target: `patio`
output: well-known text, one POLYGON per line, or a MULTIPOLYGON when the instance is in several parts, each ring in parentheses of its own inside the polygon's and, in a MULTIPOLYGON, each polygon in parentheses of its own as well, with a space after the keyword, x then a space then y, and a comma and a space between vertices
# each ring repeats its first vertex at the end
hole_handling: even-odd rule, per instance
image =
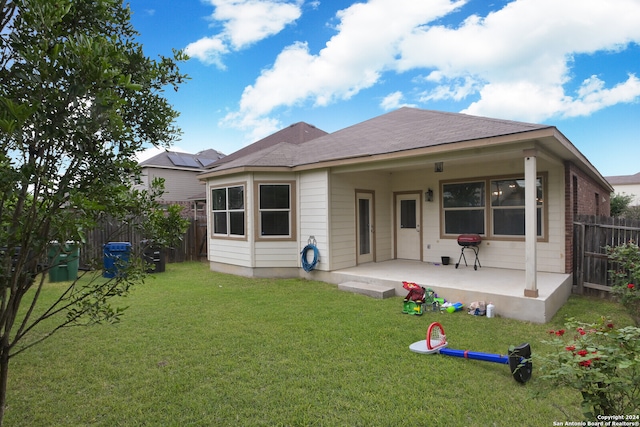
POLYGON ((362 264, 358 266, 332 272, 314 272, 314 278, 338 285, 345 282, 360 282, 364 288, 368 285, 394 287, 396 296, 404 296, 408 293, 402 286, 402 281, 413 282, 427 288, 431 288, 440 296, 451 302, 461 302, 466 305, 474 301, 494 302, 495 314, 499 316, 537 323, 547 323, 570 296, 572 288, 572 276, 568 274, 537 272, 538 298, 524 297, 525 271, 482 267, 474 271, 472 259, 467 267, 462 263, 457 270, 454 262, 449 265, 403 260, 392 260, 383 262, 362 264))

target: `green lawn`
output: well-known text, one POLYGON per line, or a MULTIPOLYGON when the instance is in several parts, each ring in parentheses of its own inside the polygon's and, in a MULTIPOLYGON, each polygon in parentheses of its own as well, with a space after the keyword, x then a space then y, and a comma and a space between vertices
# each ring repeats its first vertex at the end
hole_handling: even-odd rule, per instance
MULTIPOLYGON (((548 351, 539 341, 548 338, 548 330, 562 324, 565 314, 591 321, 608 312, 618 321, 631 323, 618 305, 593 299, 572 297, 551 324, 541 325, 500 318, 475 317, 461 312, 451 314, 427 313, 421 317, 402 314, 402 297, 381 300, 339 291, 335 285, 301 280, 255 280, 210 272, 206 263, 169 264, 165 273, 158 274, 134 290, 122 303, 130 306, 120 324, 67 329, 12 360, 10 370, 8 404, 5 421, 7 426, 433 426, 552 426, 554 421, 581 421, 578 392, 560 389, 542 397, 533 396, 542 387, 535 375, 525 386, 514 381, 506 365, 410 352, 407 346, 424 338, 428 324, 437 320, 444 325, 451 348, 505 354, 510 344, 530 343, 534 352, 548 351)), ((52 298, 63 285, 49 284, 44 298, 52 298)))

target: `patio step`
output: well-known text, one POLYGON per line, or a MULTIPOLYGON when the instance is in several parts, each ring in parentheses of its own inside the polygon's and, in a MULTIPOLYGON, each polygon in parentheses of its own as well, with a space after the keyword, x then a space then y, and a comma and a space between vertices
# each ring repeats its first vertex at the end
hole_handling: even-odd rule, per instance
POLYGON ((348 281, 338 285, 338 289, 349 292, 361 294, 369 296, 374 298, 381 299, 387 298, 395 296, 395 288, 387 286, 354 281, 348 281))

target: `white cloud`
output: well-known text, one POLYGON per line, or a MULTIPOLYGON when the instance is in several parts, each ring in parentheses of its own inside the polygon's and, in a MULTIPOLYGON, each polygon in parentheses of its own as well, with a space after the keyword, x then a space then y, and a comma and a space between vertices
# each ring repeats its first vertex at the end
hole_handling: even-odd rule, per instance
MULTIPOLYGON (((241 128, 261 123, 278 108, 308 103, 320 106, 348 99, 364 89, 374 86, 389 72, 423 71, 426 76, 413 91, 422 95, 415 101, 426 102, 442 100, 468 101, 467 113, 531 121, 588 114, 616 103, 637 101, 640 96, 639 80, 631 74, 625 82, 606 82, 594 77, 586 81, 577 92, 568 92, 574 56, 605 51, 614 52, 624 50, 631 43, 640 43, 640 0, 515 0, 486 16, 470 15, 455 28, 433 23, 455 11, 461 11, 467 0, 370 0, 365 3, 357 3, 335 14, 339 20, 335 34, 318 53, 311 52, 306 42, 296 42, 283 49, 270 68, 264 70, 252 85, 245 88, 237 111, 229 114, 223 124, 241 128)), ((403 93, 391 93, 380 105, 385 109, 402 102, 403 93)))
POLYGON ((207 64, 213 64, 221 68, 225 68, 221 60, 222 55, 228 53, 228 49, 223 39, 217 37, 206 37, 202 38, 197 41, 190 44, 185 48, 185 52, 190 56, 198 59, 207 64))
POLYGON ((640 96, 632 78, 611 94, 604 87, 604 82, 600 82, 599 90, 589 98, 579 93, 573 96, 565 92, 565 84, 571 80, 570 68, 575 55, 624 49, 629 42, 640 42, 640 3, 636 0, 621 0, 614 2, 602 2, 598 0, 517 0, 483 18, 475 16, 470 17, 458 28, 447 28, 440 26, 417 28, 403 40, 397 65, 399 71, 423 68, 433 70, 428 78, 440 84, 422 99, 439 99, 460 92, 459 79, 470 75, 477 83, 467 88, 466 96, 474 94, 480 97, 462 112, 533 121, 540 121, 553 116, 571 116, 588 114, 617 102, 630 102, 640 96), (619 95, 624 87, 628 92, 626 97, 619 95), (590 99, 599 96, 603 99, 597 102, 590 99))
POLYGON ((301 7, 299 1, 289 3, 278 0, 207 0, 215 9, 211 17, 212 21, 222 23, 222 32, 214 36, 205 37, 188 45, 184 50, 187 54, 206 63, 214 64, 223 69, 221 57, 232 50, 237 51, 245 48, 257 42, 280 32, 289 24, 297 20, 301 15, 301 7))
MULTIPOLYGON (((468 76, 460 79, 449 79, 450 83, 445 85, 439 85, 434 89, 425 93, 420 97, 420 101, 425 103, 433 100, 437 101, 442 100, 449 100, 459 101, 478 91, 478 89, 481 85, 481 83, 476 81, 471 77, 468 76)), ((440 81, 442 77, 436 77, 433 73, 425 79, 428 80, 436 79, 436 82, 440 81)))
POLYGON ((397 109, 401 107, 415 107, 415 104, 410 104, 403 102, 404 98, 404 94, 400 91, 396 91, 384 97, 380 104, 380 106, 382 109, 387 111, 397 109))
POLYGON ((640 80, 634 75, 629 75, 628 79, 624 82, 617 85, 610 89, 606 89, 604 82, 595 76, 585 80, 578 91, 578 97, 563 110, 563 114, 568 117, 575 116, 588 115, 603 108, 622 103, 627 103, 634 102, 640 95, 640 80))
POLYGON ((263 71, 254 84, 245 88, 240 103, 239 111, 228 116, 225 122, 232 125, 240 117, 248 117, 254 120, 270 113, 276 108, 283 106, 292 106, 310 99, 316 105, 323 106, 339 100, 346 100, 363 89, 370 87, 378 82, 382 73, 390 69, 394 62, 398 44, 404 36, 417 26, 447 14, 461 5, 463 1, 435 0, 372 0, 367 3, 356 3, 336 14, 340 21, 337 27, 337 34, 331 38, 317 55, 311 53, 306 43, 298 42, 287 47, 279 54, 271 68, 263 71))

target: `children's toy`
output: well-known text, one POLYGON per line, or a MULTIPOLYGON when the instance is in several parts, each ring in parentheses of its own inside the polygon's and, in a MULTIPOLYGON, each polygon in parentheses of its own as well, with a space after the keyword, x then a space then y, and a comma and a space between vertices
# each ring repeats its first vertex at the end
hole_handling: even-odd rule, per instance
POLYGON ((403 281, 403 287, 410 291, 404 299, 403 308, 403 314, 422 315, 424 312, 424 306, 429 305, 434 306, 435 292, 430 289, 426 289, 414 283, 403 281))
POLYGON ((463 306, 463 304, 459 302, 457 302, 450 305, 446 308, 446 311, 449 313, 454 313, 454 312, 462 310, 463 306))
POLYGON ((403 307, 403 313, 407 314, 416 315, 423 315, 423 304, 425 300, 426 289, 414 283, 404 281, 402 286, 410 292, 407 295, 404 300, 403 307))
POLYGON ((451 356, 497 363, 504 364, 508 364, 512 375, 515 380, 520 383, 526 383, 531 377, 532 372, 531 351, 529 343, 524 343, 517 347, 509 348, 507 356, 477 352, 473 352, 466 350, 458 350, 446 348, 448 344, 444 330, 440 323, 434 321, 428 328, 425 340, 419 341, 410 345, 410 350, 417 353, 426 354, 438 353, 451 356))

